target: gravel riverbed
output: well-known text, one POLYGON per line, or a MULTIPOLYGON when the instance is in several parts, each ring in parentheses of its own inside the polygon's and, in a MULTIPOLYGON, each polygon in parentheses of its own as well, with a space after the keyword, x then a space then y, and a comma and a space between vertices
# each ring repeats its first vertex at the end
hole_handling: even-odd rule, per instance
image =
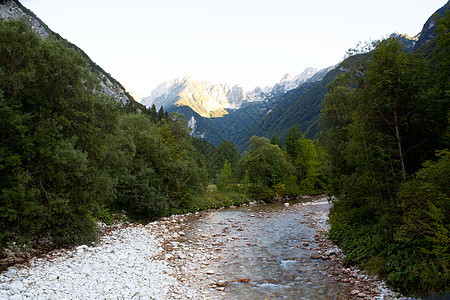
MULTIPOLYGON (((39 258, 34 258, 25 263, 11 267, 0 275, 0 299, 227 299, 226 289, 227 281, 221 277, 221 271, 211 267, 221 261, 223 253, 219 245, 215 245, 214 238, 218 233, 210 232, 200 233, 198 239, 192 240, 185 238, 187 231, 192 230, 190 219, 201 217, 209 212, 202 212, 194 214, 173 216, 144 225, 126 224, 116 226, 103 235, 97 244, 92 246, 83 245, 71 250, 58 250, 39 258)), ((353 287, 348 299, 399 299, 398 295, 389 290, 382 282, 354 268, 345 268, 342 264, 342 253, 328 241, 323 233, 328 228, 326 223, 329 204, 323 199, 307 204, 297 203, 288 209, 301 211, 308 209, 307 225, 317 229, 317 234, 314 238, 320 245, 315 256, 310 258, 334 261, 329 273, 338 281, 347 282, 353 287)), ((248 279, 242 278, 243 282, 248 279)))

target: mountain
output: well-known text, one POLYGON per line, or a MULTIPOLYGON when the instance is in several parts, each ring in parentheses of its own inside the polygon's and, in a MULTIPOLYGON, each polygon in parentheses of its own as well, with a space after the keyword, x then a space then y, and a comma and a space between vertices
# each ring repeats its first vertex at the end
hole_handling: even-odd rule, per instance
MULTIPOLYGON (((262 101, 252 102, 243 101, 240 107, 219 118, 211 118, 207 119, 195 114, 189 107, 178 107, 177 110, 187 116, 191 124, 195 124, 193 134, 207 140, 217 146, 222 140, 230 140, 235 143, 240 153, 248 149, 248 140, 252 135, 263 136, 269 138, 275 134, 280 138, 284 138, 292 126, 296 125, 307 138, 314 138, 319 131, 320 111, 322 101, 327 91, 326 87, 337 75, 339 71, 331 67, 320 71, 310 68, 306 69, 302 74, 293 77, 288 74, 278 83, 271 88, 266 88, 259 96, 262 101)), ((446 13, 450 6, 448 2, 427 20, 421 32, 413 37, 395 32, 389 37, 396 37, 404 46, 405 51, 409 52, 413 51, 421 56, 426 57, 436 49, 435 35, 436 23, 436 13, 441 17, 446 13)))
POLYGON ((269 126, 271 119, 276 120, 282 116, 298 99, 301 95, 322 80, 334 66, 320 70, 309 68, 297 76, 286 75, 271 88, 257 88, 250 92, 246 92, 241 88, 235 85, 234 90, 239 92, 235 94, 225 91, 233 91, 233 88, 226 85, 215 85, 205 82, 198 82, 191 78, 183 78, 166 82, 158 86, 151 95, 140 102, 148 105, 163 106, 165 110, 182 113, 192 129, 192 135, 205 139, 217 146, 221 141, 230 140, 234 142, 241 153, 247 148, 249 138, 254 135, 267 136, 263 129, 269 126), (214 111, 209 111, 199 104, 206 103, 205 99, 215 103, 215 107, 209 103, 209 108, 214 107, 214 111), (218 112, 218 104, 222 104, 222 110, 226 112, 219 117, 213 114, 218 112))
POLYGON ((240 108, 243 102, 250 102, 261 101, 264 97, 264 93, 262 89, 258 89, 248 93, 240 86, 230 86, 227 84, 215 84, 205 81, 201 82, 189 77, 185 77, 167 81, 161 84, 152 92, 150 96, 142 99, 141 103, 149 107, 154 104, 158 108, 162 106, 167 110, 172 110, 174 107, 187 106, 191 108, 200 115, 204 117, 220 117, 228 114, 228 110, 240 108))
POLYGON ((437 28, 436 23, 436 17, 442 18, 450 8, 450 2, 449 0, 446 4, 439 9, 431 16, 428 19, 425 23, 421 31, 418 35, 418 39, 417 42, 414 47, 414 51, 416 51, 427 44, 431 41, 433 41, 437 34, 435 32, 437 28))
POLYGON ((405 34, 401 34, 397 32, 395 32, 388 37, 390 38, 395 38, 402 43, 406 52, 409 52, 413 50, 419 38, 419 34, 414 37, 409 37, 409 36, 405 34))
POLYGON ((316 76, 320 71, 314 68, 307 68, 304 72, 294 77, 289 74, 285 75, 281 80, 271 88, 270 87, 262 88, 258 87, 253 90, 248 92, 238 85, 232 86, 225 84, 216 84, 205 81, 200 82, 190 77, 185 77, 167 81, 161 84, 147 97, 142 99, 141 103, 149 107, 154 104, 158 110, 161 106, 165 109, 171 111, 178 107, 187 106, 200 115, 207 118, 216 117, 222 117, 230 113, 230 111, 238 109, 250 103, 265 101, 270 98, 295 88, 314 77, 314 80, 320 80, 320 76, 316 76))
POLYGON ((36 31, 44 40, 50 36, 56 39, 65 41, 69 47, 74 49, 80 53, 88 62, 92 72, 94 74, 99 78, 104 93, 114 98, 124 106, 128 106, 136 110, 146 109, 140 103, 136 102, 133 98, 118 81, 113 78, 110 74, 106 72, 99 66, 92 61, 86 53, 75 45, 67 41, 58 34, 54 32, 30 10, 25 7, 17 0, 0 0, 0 18, 7 19, 13 19, 24 18, 31 26, 34 31, 36 31))

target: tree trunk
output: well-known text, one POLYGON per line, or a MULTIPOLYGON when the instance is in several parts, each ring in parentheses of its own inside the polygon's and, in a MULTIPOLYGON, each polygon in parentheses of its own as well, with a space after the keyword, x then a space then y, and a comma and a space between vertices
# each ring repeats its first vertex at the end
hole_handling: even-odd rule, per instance
POLYGON ((401 138, 400 131, 400 127, 398 119, 397 110, 398 109, 394 108, 394 115, 395 133, 396 137, 398 146, 399 156, 401 161, 402 175, 402 180, 405 181, 406 181, 406 171, 404 159, 404 156, 402 148, 401 138))

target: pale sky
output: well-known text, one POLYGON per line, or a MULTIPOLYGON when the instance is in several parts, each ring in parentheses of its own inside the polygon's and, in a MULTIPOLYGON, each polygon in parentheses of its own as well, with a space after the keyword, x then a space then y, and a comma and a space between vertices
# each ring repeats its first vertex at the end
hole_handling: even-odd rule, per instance
POLYGON ((287 73, 299 74, 307 67, 323 68, 340 62, 348 49, 354 47, 359 40, 363 42, 383 38, 396 31, 413 36, 419 33, 429 16, 445 4, 447 0, 238 0, 31 0, 21 0, 22 4, 31 10, 54 31, 86 52, 94 61, 115 78, 139 101, 143 97, 148 96, 157 85, 167 80, 185 76, 217 83, 238 84, 249 90, 257 86, 272 86, 287 73))

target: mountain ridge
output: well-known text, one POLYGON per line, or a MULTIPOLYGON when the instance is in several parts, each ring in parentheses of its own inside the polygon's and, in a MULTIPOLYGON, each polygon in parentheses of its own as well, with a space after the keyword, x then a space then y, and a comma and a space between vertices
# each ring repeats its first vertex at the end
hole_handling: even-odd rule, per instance
POLYGON ((99 78, 102 91, 107 95, 112 97, 124 106, 130 106, 135 110, 139 110, 141 111, 146 108, 139 103, 126 91, 125 87, 121 84, 108 73, 95 63, 82 49, 66 40, 57 33, 53 31, 29 9, 24 6, 17 0, 0 0, 0 18, 5 19, 13 19, 24 18, 29 23, 33 30, 39 34, 44 39, 51 36, 58 40, 62 40, 66 42, 69 47, 74 49, 78 52, 88 61, 91 72, 99 78))
POLYGON ((331 67, 319 70, 308 66, 302 73, 295 76, 287 74, 277 83, 272 87, 257 87, 251 91, 247 91, 242 87, 238 85, 219 84, 206 81, 198 81, 190 77, 183 77, 163 82, 154 89, 148 97, 141 99, 141 103, 148 107, 154 104, 158 110, 162 106, 167 110, 172 110, 176 107, 184 106, 188 106, 203 117, 222 117, 228 114, 231 110, 235 110, 251 103, 265 101, 275 95, 289 91, 308 81, 319 81, 324 75, 324 71, 334 67, 331 67))

